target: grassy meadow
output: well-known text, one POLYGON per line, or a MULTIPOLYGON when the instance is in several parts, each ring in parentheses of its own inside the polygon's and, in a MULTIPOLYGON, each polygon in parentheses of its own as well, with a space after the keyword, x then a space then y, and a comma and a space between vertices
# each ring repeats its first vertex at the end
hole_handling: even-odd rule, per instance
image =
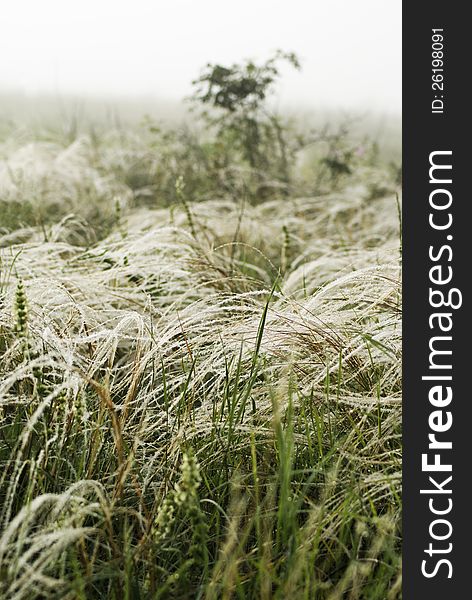
POLYGON ((357 131, 355 121, 319 126, 282 119, 253 105, 226 111, 219 105, 221 117, 195 114, 185 122, 167 125, 149 116, 133 124, 58 118, 54 126, 3 121, 0 130, 0 597, 5 600, 60 599, 236 599, 393 600, 401 597, 401 221, 398 153, 387 152, 378 137, 357 131))

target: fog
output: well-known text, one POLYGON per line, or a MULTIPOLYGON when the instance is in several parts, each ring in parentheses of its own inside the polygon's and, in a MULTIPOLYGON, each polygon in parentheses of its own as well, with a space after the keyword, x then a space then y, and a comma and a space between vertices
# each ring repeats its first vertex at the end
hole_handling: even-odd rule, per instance
POLYGON ((401 108, 401 0, 240 0, 236 3, 217 0, 17 0, 2 2, 0 10, 0 90, 30 94, 78 95, 82 96, 105 95, 125 97, 152 96, 167 100, 177 100, 190 93, 190 84, 207 62, 233 63, 245 58, 264 60, 277 48, 297 52, 304 68, 299 72, 284 70, 278 93, 281 105, 369 110, 398 114, 401 108))

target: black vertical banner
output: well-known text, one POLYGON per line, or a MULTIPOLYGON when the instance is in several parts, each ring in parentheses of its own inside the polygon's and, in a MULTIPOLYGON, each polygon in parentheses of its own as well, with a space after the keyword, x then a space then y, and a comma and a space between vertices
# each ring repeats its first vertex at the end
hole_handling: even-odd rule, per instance
POLYGON ((472 535, 472 471, 470 459, 472 454, 472 401, 468 379, 472 374, 470 303, 467 282, 472 276, 472 234, 470 217, 472 164, 469 86, 470 80, 471 36, 466 2, 403 2, 403 145, 404 179, 403 214, 404 298, 404 508, 403 597, 407 600, 472 598, 470 539, 472 535))

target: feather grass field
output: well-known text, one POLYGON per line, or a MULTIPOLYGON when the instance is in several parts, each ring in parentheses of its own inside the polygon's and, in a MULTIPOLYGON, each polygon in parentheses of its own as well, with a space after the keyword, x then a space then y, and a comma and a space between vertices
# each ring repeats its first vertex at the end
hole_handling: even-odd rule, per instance
POLYGON ((260 196, 245 181, 246 164, 231 162, 216 166, 215 149, 186 130, 177 135, 147 128, 80 133, 11 131, 2 138, 0 172, 0 597, 7 599, 289 598, 394 600, 401 597, 401 280, 401 224, 398 183, 386 161, 363 155, 347 170, 319 156, 337 156, 346 136, 320 142, 319 150, 297 165, 296 183, 266 179, 260 196))

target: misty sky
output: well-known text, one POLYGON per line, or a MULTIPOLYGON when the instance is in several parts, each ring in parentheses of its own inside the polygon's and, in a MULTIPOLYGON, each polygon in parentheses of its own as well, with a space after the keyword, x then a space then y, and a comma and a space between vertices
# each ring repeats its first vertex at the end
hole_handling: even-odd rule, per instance
POLYGON ((198 76, 201 67, 208 62, 230 63, 245 58, 264 60, 277 48, 296 52, 302 60, 302 73, 286 71, 278 91, 283 104, 319 107, 370 109, 399 113, 401 109, 401 0, 240 0, 232 2, 216 0, 2 0, 0 10, 0 88, 31 93, 52 92, 58 95, 72 93, 82 95, 152 95, 166 99, 179 99, 189 93, 191 80, 198 76))

